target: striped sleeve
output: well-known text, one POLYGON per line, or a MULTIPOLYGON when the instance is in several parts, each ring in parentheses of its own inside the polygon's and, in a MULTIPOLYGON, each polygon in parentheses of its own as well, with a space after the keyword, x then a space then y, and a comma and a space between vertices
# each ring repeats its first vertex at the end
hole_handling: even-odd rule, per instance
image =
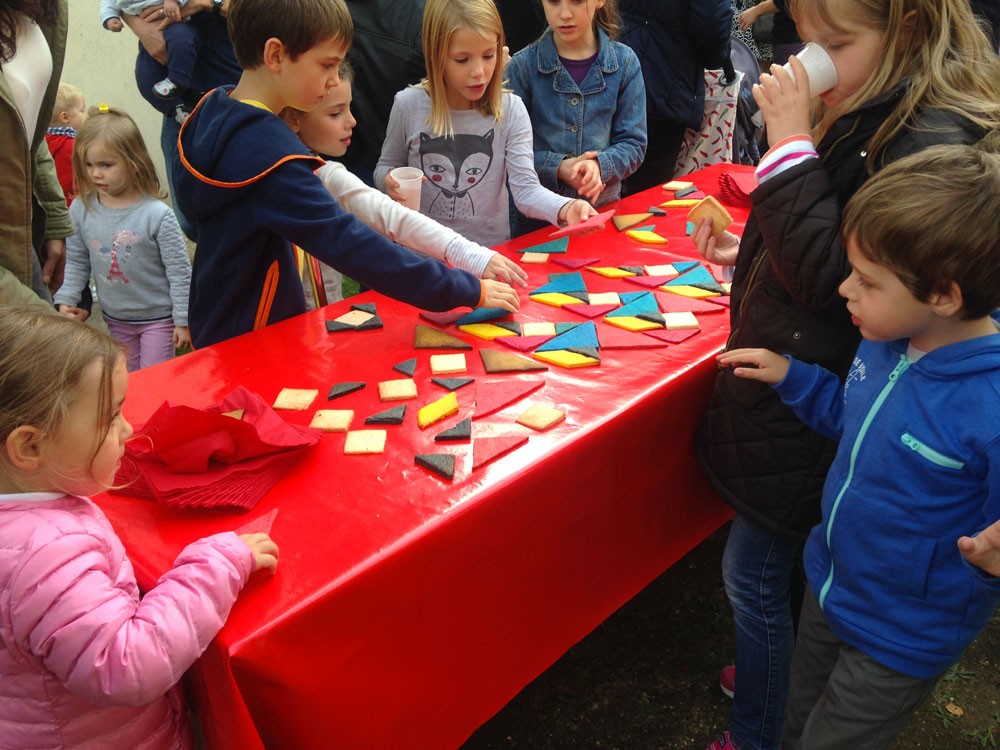
POLYGON ((763 184, 767 180, 809 159, 818 158, 819 155, 810 136, 802 134, 787 137, 771 147, 762 158, 755 172, 759 184, 763 184))

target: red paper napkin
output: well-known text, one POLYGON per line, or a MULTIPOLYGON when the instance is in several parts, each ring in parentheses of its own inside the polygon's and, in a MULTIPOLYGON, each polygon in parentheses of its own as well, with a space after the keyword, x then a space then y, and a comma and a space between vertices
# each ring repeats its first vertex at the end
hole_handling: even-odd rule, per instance
POLYGON ((730 205, 750 207, 751 203, 749 195, 757 186, 757 181, 754 173, 744 172, 731 173, 725 172, 719 176, 720 192, 724 202, 730 205))
POLYGON ((119 493, 152 499, 179 507, 206 507, 251 510, 303 450, 319 441, 319 435, 313 430, 288 424, 258 395, 239 387, 224 398, 219 405, 204 410, 164 403, 136 433, 128 443, 116 481, 119 493), (244 410, 241 420, 224 414, 235 410, 244 410))

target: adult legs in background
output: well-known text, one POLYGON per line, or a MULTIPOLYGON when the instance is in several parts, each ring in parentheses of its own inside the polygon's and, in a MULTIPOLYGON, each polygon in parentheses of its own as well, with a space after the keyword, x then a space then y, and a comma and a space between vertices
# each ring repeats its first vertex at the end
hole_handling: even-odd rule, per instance
POLYGON ((920 705, 930 696, 940 677, 921 679, 901 674, 879 664, 860 651, 843 643, 832 633, 812 591, 808 589, 805 594, 791 677, 787 716, 782 747, 787 750, 882 750, 889 747, 920 705))
POLYGON ((791 571, 801 544, 777 536, 738 513, 733 520, 723 559, 723 576, 728 597, 732 608, 735 628, 736 684, 730 723, 730 735, 738 750, 777 750, 780 746, 789 682, 789 674, 794 645, 793 623, 789 593, 791 571))
POLYGON ((673 178, 678 156, 685 137, 686 127, 681 124, 658 118, 647 118, 647 126, 648 144, 645 158, 639 169, 625 180, 623 186, 623 194, 630 195, 654 186, 663 184, 673 178))
POLYGON ((174 175, 176 169, 180 168, 180 162, 177 143, 181 125, 171 116, 164 116, 161 127, 161 135, 160 144, 164 158, 171 204, 175 215, 184 234, 193 242, 197 242, 197 226, 183 214, 174 198, 175 194, 174 175))

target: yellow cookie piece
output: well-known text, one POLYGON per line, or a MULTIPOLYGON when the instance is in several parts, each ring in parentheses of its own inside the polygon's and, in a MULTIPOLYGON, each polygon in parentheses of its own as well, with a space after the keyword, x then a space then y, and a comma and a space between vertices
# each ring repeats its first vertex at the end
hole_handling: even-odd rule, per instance
POLYGON ((637 332, 652 330, 662 329, 663 325, 654 322, 631 316, 622 316, 618 317, 604 317, 604 322, 626 330, 637 332))
POLYGON ((486 340, 493 340, 500 337, 517 336, 516 332, 488 323, 477 323, 458 326, 460 330, 486 340))
POLYGON ((386 401, 405 400, 412 399, 417 397, 417 389, 414 379, 407 378, 380 382, 378 385, 380 401, 386 401))
POLYGON ((566 350, 553 350, 542 352, 534 352, 534 358, 562 367, 573 368, 595 366, 600 364, 600 360, 589 357, 579 353, 566 350))
POLYGON ((603 276, 610 278, 623 278, 637 276, 634 272, 615 267, 591 267, 587 266, 588 270, 603 276))
POLYGON ((566 305, 579 304, 583 304, 582 300, 568 295, 556 292, 544 293, 530 296, 531 300, 544 304, 556 307, 561 307, 566 305))
POLYGON ((626 214, 616 215, 612 217, 612 221, 618 231, 623 231, 642 223, 653 217, 654 214, 648 213, 630 214, 626 214))
POLYGON ((418 426, 422 429, 458 412, 459 408, 456 393, 450 392, 441 398, 424 406, 418 411, 417 420, 418 426))
POLYGON ((721 296, 716 292, 710 291, 693 286, 685 285, 665 285, 660 287, 660 290, 671 293, 690 298, 701 299, 709 297, 714 297, 721 296))
POLYGON ((535 404, 514 420, 518 423, 539 431, 544 431, 557 424, 565 419, 565 412, 561 410, 539 404, 535 404))
POLYGON ((701 199, 673 199, 660 204, 660 208, 689 207, 695 206, 701 202, 701 199))
POLYGON ((432 374, 437 375, 460 373, 465 373, 467 370, 466 358, 462 352, 457 354, 452 354, 432 355, 430 358, 430 366, 432 374))
POLYGON ((317 410, 315 413, 309 426, 322 431, 331 432, 347 432, 354 417, 354 410, 317 410))
POLYGON ((627 230, 626 235, 631 238, 647 244, 667 244, 668 240, 656 233, 648 230, 627 230))

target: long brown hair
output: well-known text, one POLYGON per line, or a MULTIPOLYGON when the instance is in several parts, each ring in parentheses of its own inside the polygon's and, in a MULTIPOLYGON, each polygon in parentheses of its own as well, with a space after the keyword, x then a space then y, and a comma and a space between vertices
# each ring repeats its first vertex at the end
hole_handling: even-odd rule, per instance
POLYGON ((827 107, 819 101, 814 112, 813 136, 818 143, 836 119, 904 82, 906 87, 894 114, 886 119, 869 143, 869 165, 875 165, 879 154, 922 110, 941 109, 962 115, 985 131, 1000 128, 1000 61, 977 22, 966 0, 792 0, 789 10, 796 20, 807 19, 838 30, 846 20, 876 29, 884 35, 884 49, 874 72, 861 88, 837 107, 827 107))
POLYGON ((25 16, 40 26, 51 26, 55 24, 57 17, 57 4, 52 0, 0 0, 0 63, 10 61, 16 54, 16 46, 18 25, 25 16))

